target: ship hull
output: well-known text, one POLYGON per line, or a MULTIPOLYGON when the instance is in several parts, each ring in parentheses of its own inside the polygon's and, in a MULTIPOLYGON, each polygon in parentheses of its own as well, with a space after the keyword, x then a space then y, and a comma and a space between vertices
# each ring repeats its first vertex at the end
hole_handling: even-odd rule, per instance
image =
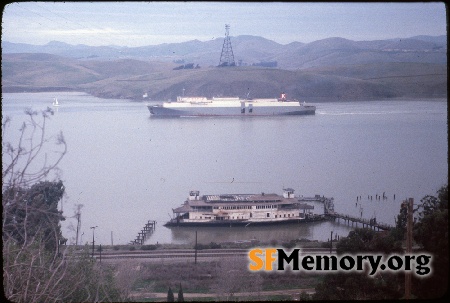
POLYGON ((181 107, 171 108, 158 105, 149 105, 148 108, 152 116, 168 117, 199 116, 239 116, 243 117, 256 116, 274 116, 297 115, 315 115, 315 106, 273 106, 254 106, 251 110, 247 108, 243 109, 237 106, 231 107, 190 106, 185 108, 181 107))
POLYGON ((169 227, 213 227, 211 226, 217 227, 226 226, 224 227, 235 226, 259 226, 276 225, 293 224, 297 224, 313 222, 317 222, 326 220, 325 216, 316 215, 305 218, 295 218, 284 220, 265 220, 255 221, 241 220, 243 221, 235 220, 222 220, 218 221, 196 222, 189 222, 172 220, 164 224, 164 226, 169 227))

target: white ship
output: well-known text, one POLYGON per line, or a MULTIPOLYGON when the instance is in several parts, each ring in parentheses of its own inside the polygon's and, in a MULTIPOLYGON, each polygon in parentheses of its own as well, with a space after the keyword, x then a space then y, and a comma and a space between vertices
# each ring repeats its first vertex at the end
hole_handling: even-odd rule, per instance
POLYGON ((275 194, 234 194, 206 195, 200 196, 199 191, 190 191, 188 198, 183 205, 173 210, 173 217, 165 226, 235 226, 261 225, 281 223, 297 223, 324 220, 324 216, 312 214, 310 210, 315 207, 301 202, 294 195, 294 190, 290 188, 285 188, 282 196, 275 194))
POLYGON ((280 98, 266 99, 241 99, 237 97, 233 97, 215 98, 209 99, 205 97, 177 97, 177 102, 166 102, 156 105, 147 105, 152 116, 180 117, 181 116, 267 116, 290 115, 314 115, 317 107, 295 100, 290 101, 286 98, 286 94, 282 93, 280 98))

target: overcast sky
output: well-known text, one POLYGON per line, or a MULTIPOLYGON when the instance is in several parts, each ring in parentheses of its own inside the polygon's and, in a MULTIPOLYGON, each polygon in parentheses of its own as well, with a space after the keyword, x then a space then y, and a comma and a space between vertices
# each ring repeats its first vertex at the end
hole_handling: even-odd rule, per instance
POLYGON ((297 41, 306 43, 330 37, 340 37, 357 41, 396 38, 406 38, 418 35, 426 35, 437 36, 446 34, 446 12, 444 2, 354 3, 332 3, 229 2, 55 2, 20 2, 7 4, 4 8, 2 19, 2 40, 19 43, 37 44, 41 45, 53 41, 61 41, 69 44, 137 46, 182 42, 196 39, 203 41, 224 37, 226 24, 230 24, 230 36, 247 35, 260 36, 284 44, 297 41))

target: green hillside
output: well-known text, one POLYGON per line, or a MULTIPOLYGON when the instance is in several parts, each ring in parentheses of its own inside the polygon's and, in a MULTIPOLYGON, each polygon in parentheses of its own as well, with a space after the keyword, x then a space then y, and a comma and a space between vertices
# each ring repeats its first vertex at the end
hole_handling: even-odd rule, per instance
POLYGON ((391 98, 447 98, 447 66, 442 64, 420 63, 401 63, 397 62, 348 65, 340 65, 299 70, 287 70, 257 67, 207 68, 173 70, 178 64, 167 62, 142 61, 131 59, 107 60, 79 60, 46 54, 5 54, 2 60, 2 92, 71 90, 82 91, 104 98, 122 98, 142 100, 142 95, 146 92, 151 100, 174 100, 184 92, 186 96, 238 96, 244 98, 247 94, 254 98, 276 98, 283 90, 292 98, 303 100, 367 100, 391 98))

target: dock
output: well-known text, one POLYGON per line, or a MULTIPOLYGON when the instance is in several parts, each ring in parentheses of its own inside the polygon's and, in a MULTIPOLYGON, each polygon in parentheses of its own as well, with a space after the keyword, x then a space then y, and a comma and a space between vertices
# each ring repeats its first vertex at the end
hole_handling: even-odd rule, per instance
POLYGON ((130 240, 130 245, 143 245, 145 242, 147 238, 149 238, 154 231, 156 227, 156 221, 152 220, 149 220, 144 226, 142 230, 138 233, 138 235, 135 240, 131 241, 130 240))
POLYGON ((364 228, 368 228, 379 231, 380 230, 391 230, 393 227, 389 225, 384 223, 380 223, 376 221, 376 218, 369 219, 359 218, 351 216, 338 213, 333 211, 326 214, 325 214, 327 217, 335 220, 338 219, 338 221, 342 219, 343 220, 349 225, 351 221, 352 227, 355 222, 355 224, 356 228, 358 223, 362 224, 363 229, 364 228))
MULTIPOLYGON (((336 220, 340 221, 341 219, 349 225, 350 225, 350 221, 353 227, 354 223, 356 227, 358 227, 358 223, 362 225, 363 228, 370 228, 377 231, 382 230, 390 230, 394 227, 385 223, 377 222, 376 218, 367 219, 351 216, 344 214, 339 213, 334 210, 334 198, 328 198, 319 195, 315 195, 315 197, 311 198, 300 198, 299 201, 304 202, 311 201, 320 202, 324 204, 324 216, 330 219, 336 220)), ((383 196, 384 199, 384 193, 383 196)))

